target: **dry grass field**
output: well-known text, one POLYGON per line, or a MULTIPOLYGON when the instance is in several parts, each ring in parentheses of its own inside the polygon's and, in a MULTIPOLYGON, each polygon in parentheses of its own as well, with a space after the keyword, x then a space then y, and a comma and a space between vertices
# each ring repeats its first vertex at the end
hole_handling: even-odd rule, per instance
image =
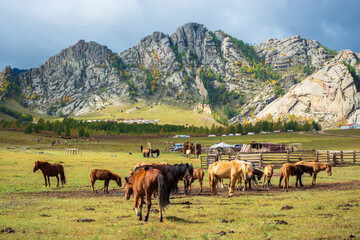
MULTIPOLYGON (((51 146, 52 138, 33 134, 27 135, 17 132, 0 130, 0 230, 13 229, 14 233, 1 234, 0 239, 349 239, 360 238, 360 167, 351 165, 333 168, 333 175, 329 176, 324 172, 319 173, 316 187, 311 186, 311 178, 307 175, 303 176, 304 188, 294 188, 295 179, 291 177, 289 193, 278 188, 278 170, 276 170, 270 189, 254 186, 252 191, 243 192, 237 191, 235 196, 229 197, 227 187, 220 190, 218 195, 211 195, 206 170, 203 193, 198 193, 199 185, 196 180, 191 196, 175 195, 171 196, 171 203, 164 214, 164 223, 158 223, 157 200, 153 198, 153 205, 148 222, 138 221, 134 210, 132 210, 133 198, 128 201, 123 197, 124 189, 116 186, 115 182, 110 182, 109 195, 91 192, 88 173, 94 168, 109 169, 124 178, 135 164, 140 161, 159 161, 171 164, 185 162, 191 163, 196 167, 200 166, 199 159, 188 159, 175 153, 162 152, 158 158, 144 159, 140 153, 139 147, 151 141, 153 146, 163 150, 163 142, 169 139, 130 136, 113 139, 100 139, 100 143, 94 142, 75 143, 70 140, 65 147, 63 139, 60 145, 51 146), (51 188, 45 188, 43 176, 40 172, 33 173, 33 164, 37 160, 61 163, 65 169, 67 184, 63 187, 56 188, 56 178, 51 177, 51 188), (67 146, 82 149, 82 155, 67 155, 64 150, 67 146), (40 137, 44 140, 40 143, 34 142, 36 137, 40 137)), ((286 143, 301 142, 304 149, 360 150, 358 132, 330 132, 321 133, 291 133, 245 136, 222 138, 226 143, 247 143, 253 140, 286 143)), ((190 138, 190 141, 198 141, 204 145, 211 145, 221 139, 204 137, 202 138, 190 138)), ((94 189, 101 190, 103 182, 97 181, 94 189)))

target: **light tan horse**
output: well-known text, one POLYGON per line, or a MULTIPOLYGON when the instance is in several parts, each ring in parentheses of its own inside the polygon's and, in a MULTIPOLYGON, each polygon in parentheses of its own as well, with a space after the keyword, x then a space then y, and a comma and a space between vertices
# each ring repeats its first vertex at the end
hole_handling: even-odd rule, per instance
POLYGON ((332 169, 331 165, 327 163, 315 162, 316 161, 312 162, 311 162, 302 161, 298 162, 294 165, 303 165, 313 167, 313 174, 312 185, 315 185, 316 183, 316 177, 319 172, 324 170, 327 172, 328 176, 331 176, 332 174, 332 169))
POLYGON ((218 193, 216 188, 219 178, 230 178, 230 184, 229 195, 233 195, 236 182, 237 179, 241 177, 244 181, 244 190, 247 190, 247 184, 249 177, 252 177, 253 168, 251 164, 247 164, 243 161, 234 160, 230 162, 215 162, 209 166, 208 172, 209 176, 209 182, 212 194, 218 193))
POLYGON ((265 166, 264 171, 263 187, 262 185, 263 189, 264 187, 265 181, 267 181, 267 185, 268 189, 271 183, 271 179, 273 174, 274 165, 270 164, 272 165, 269 165, 265 166))
MULTIPOLYGON (((199 194, 200 193, 202 192, 202 184, 204 176, 204 171, 202 169, 198 168, 194 169, 193 173, 193 177, 194 181, 196 178, 199 182, 200 186, 199 194)), ((188 191, 190 194, 191 190, 191 182, 189 184, 188 191)))

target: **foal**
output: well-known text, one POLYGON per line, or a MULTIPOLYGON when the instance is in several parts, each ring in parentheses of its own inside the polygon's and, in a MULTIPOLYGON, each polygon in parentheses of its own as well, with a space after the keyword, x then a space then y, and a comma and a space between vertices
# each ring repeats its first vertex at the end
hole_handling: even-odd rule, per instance
POLYGON ((108 187, 110 180, 115 180, 118 186, 120 187, 122 186, 121 181, 121 177, 118 175, 108 170, 93 169, 90 173, 89 176, 91 184, 92 190, 92 192, 95 192, 94 188, 94 184, 96 180, 104 180, 104 186, 103 191, 108 194, 109 194, 108 189, 108 187))
MULTIPOLYGON (((193 170, 193 177, 194 181, 196 179, 199 181, 200 187, 199 193, 203 192, 202 191, 202 184, 204 176, 204 171, 202 169, 198 168, 197 168, 193 170)), ((188 191, 190 194, 191 190, 191 183, 190 181, 188 188, 188 191)))
POLYGON ((267 187, 269 188, 270 183, 271 185, 271 180, 273 173, 274 165, 270 164, 272 165, 267 165, 264 169, 264 176, 263 185, 262 187, 264 188, 265 181, 267 181, 267 187))

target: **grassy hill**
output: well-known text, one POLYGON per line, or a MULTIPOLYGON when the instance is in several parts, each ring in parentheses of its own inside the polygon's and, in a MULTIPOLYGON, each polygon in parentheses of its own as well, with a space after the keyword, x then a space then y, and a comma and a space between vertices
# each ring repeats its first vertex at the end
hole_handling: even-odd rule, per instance
MULTIPOLYGON (((84 120, 93 120, 106 119, 115 120, 120 118, 127 119, 138 119, 142 118, 151 121, 158 119, 160 119, 159 124, 167 124, 184 125, 205 126, 210 127, 213 125, 219 125, 211 116, 203 113, 195 113, 191 107, 184 105, 171 106, 166 104, 152 105, 148 105, 144 103, 139 103, 135 104, 125 104, 118 106, 108 106, 102 110, 82 115, 74 116, 75 119, 84 120)), ((54 120, 61 118, 58 116, 50 116, 45 114, 41 114, 23 107, 19 103, 12 99, 8 99, 4 105, 9 108, 26 114, 30 113, 37 119, 42 118, 46 120, 54 120)), ((0 119, 12 120, 11 117, 4 114, 0 114, 0 119)))

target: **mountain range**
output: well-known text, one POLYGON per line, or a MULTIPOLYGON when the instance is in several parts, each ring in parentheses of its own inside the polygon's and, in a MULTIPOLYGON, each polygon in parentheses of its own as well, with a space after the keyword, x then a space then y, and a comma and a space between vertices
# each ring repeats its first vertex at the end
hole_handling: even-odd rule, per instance
POLYGON ((209 30, 203 25, 196 23, 189 23, 180 27, 170 36, 159 31, 145 37, 136 45, 118 54, 106 47, 94 42, 87 42, 83 40, 51 57, 41 67, 23 71, 6 67, 0 74, 0 101, 15 94, 27 108, 45 114, 54 115, 75 116, 95 111, 110 105, 139 102, 154 103, 164 103, 172 105, 186 104, 197 111, 205 111, 221 122, 237 123, 246 120, 269 118, 275 119, 280 118, 315 119, 325 127, 331 127, 349 122, 360 122, 360 97, 359 92, 360 54, 345 50, 336 52, 322 45, 317 41, 294 36, 280 40, 270 39, 256 46, 252 46, 220 30, 216 31, 209 30))

